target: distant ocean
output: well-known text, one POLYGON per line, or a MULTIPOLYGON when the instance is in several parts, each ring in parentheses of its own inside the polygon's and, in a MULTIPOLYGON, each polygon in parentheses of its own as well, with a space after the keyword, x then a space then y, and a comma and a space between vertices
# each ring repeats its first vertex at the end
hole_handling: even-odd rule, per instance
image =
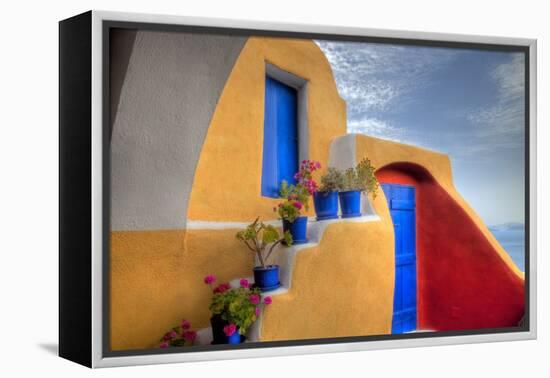
POLYGON ((511 257, 521 271, 525 271, 525 225, 521 223, 507 223, 499 225, 490 226, 489 229, 502 246, 511 257))

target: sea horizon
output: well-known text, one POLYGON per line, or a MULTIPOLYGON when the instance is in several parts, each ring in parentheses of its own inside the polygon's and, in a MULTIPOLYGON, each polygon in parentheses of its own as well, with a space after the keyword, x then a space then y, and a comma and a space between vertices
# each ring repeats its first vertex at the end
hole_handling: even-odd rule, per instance
POLYGON ((512 222, 489 226, 488 228, 504 249, 510 256, 519 269, 524 272, 525 270, 525 224, 516 222, 512 222))

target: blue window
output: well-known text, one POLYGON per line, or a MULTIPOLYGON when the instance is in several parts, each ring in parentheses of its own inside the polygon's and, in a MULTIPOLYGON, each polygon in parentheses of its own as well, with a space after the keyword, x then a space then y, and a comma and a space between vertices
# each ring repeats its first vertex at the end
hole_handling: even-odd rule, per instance
POLYGON ((298 134, 297 111, 297 90, 269 77, 266 76, 264 131, 261 195, 275 198, 279 197, 279 190, 281 182, 285 180, 290 183, 295 183, 294 175, 298 170, 298 134))
POLYGON ((394 308, 392 324, 392 333, 397 334, 413 331, 417 328, 417 288, 416 265, 416 228, 415 205, 415 190, 413 186, 394 184, 381 184, 385 194, 394 226, 395 240, 395 275, 394 308))

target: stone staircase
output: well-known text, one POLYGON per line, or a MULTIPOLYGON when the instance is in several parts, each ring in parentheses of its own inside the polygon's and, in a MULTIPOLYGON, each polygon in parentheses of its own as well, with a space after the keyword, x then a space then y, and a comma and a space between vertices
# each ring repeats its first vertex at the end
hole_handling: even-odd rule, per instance
MULTIPOLYGON (((371 222, 380 220, 379 216, 376 215, 367 197, 363 196, 362 200, 363 206, 362 212, 364 215, 354 218, 342 218, 327 220, 317 221, 315 217, 308 218, 308 225, 307 234, 308 242, 303 244, 293 245, 289 247, 280 246, 277 250, 273 252, 271 264, 279 264, 281 285, 278 289, 263 293, 273 297, 287 293, 292 288, 292 277, 296 259, 296 255, 300 252, 319 245, 326 229, 330 224, 339 223, 371 222)), ((247 342, 256 342, 261 341, 262 316, 260 316, 247 333, 247 342)), ((212 339, 212 329, 209 327, 197 330, 197 338, 195 343, 199 345, 207 345, 211 343, 212 339)), ((239 287, 239 282, 241 278, 245 278, 251 283, 255 282, 253 277, 240 277, 230 281, 231 287, 239 287)), ((280 225, 280 221, 277 221, 278 225, 280 225)))

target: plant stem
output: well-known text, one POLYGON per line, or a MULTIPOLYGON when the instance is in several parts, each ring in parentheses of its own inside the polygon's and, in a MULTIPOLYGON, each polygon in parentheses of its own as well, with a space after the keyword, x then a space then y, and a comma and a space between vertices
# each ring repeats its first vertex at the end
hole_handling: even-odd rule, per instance
POLYGON ((265 263, 263 259, 262 255, 260 251, 257 251, 257 255, 259 259, 260 263, 263 269, 264 267, 265 269, 265 263))
POLYGON ((256 253, 257 251, 257 250, 250 246, 248 242, 246 240, 242 239, 247 247, 251 250, 251 251, 256 253))
POLYGON ((265 264, 261 254, 262 250, 262 249, 258 244, 258 242, 256 238, 253 239, 253 240, 255 247, 256 252, 258 255, 260 262, 261 266, 264 268, 265 268, 265 264))
POLYGON ((280 239, 274 243, 273 244, 270 248, 268 253, 265 259, 267 261, 269 258, 275 247, 285 239, 280 239))

